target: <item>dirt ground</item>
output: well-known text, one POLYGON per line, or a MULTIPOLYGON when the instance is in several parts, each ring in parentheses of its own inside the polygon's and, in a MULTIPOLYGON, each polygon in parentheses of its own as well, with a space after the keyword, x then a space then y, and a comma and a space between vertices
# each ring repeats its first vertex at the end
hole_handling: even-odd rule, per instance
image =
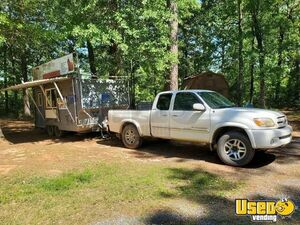
MULTIPOLYGON (((291 197, 299 207, 300 204, 300 138, 298 130, 294 133, 294 137, 292 143, 285 147, 257 153, 252 163, 246 167, 242 168, 231 167, 223 164, 206 146, 199 146, 186 145, 165 141, 149 141, 139 150, 132 150, 124 148, 119 140, 113 138, 109 140, 103 140, 96 134, 79 135, 75 134, 70 134, 60 139, 49 139, 46 134, 42 130, 34 128, 31 122, 26 121, 8 120, 0 119, 0 125, 6 140, 0 138, 0 178, 10 176, 20 173, 47 175, 58 175, 72 169, 79 169, 84 166, 102 161, 108 162, 112 161, 117 162, 136 162, 148 164, 159 164, 170 165, 181 168, 198 169, 221 176, 227 180, 240 181, 243 183, 243 192, 234 193, 232 196, 226 196, 230 199, 241 198, 257 199, 262 198, 277 199, 283 197, 291 197)), ((178 210, 188 210, 190 214, 194 210, 189 210, 186 206, 178 210)), ((178 207, 184 203, 179 204, 175 204, 171 207, 178 207)))

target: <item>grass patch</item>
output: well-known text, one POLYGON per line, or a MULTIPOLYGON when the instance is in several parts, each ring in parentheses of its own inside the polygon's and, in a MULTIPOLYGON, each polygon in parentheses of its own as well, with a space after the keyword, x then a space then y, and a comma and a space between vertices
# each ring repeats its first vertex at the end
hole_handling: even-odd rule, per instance
POLYGON ((221 197, 226 193, 231 192, 228 190, 233 190, 237 189, 238 184, 227 181, 216 175, 200 170, 189 170, 181 168, 171 168, 170 170, 171 174, 169 178, 174 181, 180 182, 183 184, 176 187, 180 195, 184 196, 191 199, 198 199, 203 197, 203 194, 207 195, 211 194, 212 195, 221 197))
POLYGON ((63 191, 68 190, 72 188, 74 188, 82 184, 89 183, 90 183, 94 175, 91 170, 85 170, 85 171, 77 173, 68 173, 58 177, 50 179, 43 179, 39 181, 41 187, 47 191, 63 191))
POLYGON ((236 185, 229 182, 215 175, 199 170, 193 170, 181 168, 171 168, 160 165, 155 165, 132 163, 121 164, 113 163, 95 165, 80 171, 73 171, 54 177, 45 177, 20 175, 3 179, 0 184, 0 220, 5 224, 56 224, 60 223, 65 224, 84 224, 91 223, 106 218, 118 215, 140 215, 148 212, 161 204, 171 198, 182 198, 199 199, 209 192, 210 194, 218 196, 235 189, 236 185))

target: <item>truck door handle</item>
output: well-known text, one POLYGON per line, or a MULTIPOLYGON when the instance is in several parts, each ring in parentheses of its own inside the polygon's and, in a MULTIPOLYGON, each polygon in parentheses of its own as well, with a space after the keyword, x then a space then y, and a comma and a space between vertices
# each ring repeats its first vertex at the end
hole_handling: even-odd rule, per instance
POLYGON ((168 115, 166 114, 162 114, 162 116, 166 117, 168 115))
POLYGON ((171 115, 174 117, 178 117, 178 115, 174 114, 175 115, 171 115))

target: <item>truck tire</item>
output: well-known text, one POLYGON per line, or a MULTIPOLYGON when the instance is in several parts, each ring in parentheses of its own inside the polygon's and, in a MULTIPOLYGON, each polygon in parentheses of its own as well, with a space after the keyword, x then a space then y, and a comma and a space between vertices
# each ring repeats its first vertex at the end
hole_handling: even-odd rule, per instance
POLYGON ((140 147, 142 143, 142 139, 136 127, 132 124, 129 124, 125 126, 122 131, 122 141, 125 147, 132 149, 136 149, 140 147))
POLYGON ((47 126, 46 129, 47 133, 49 137, 53 137, 54 135, 54 127, 52 126, 47 126))
POLYGON ((219 138, 217 145, 217 152, 220 159, 226 164, 233 166, 244 166, 248 164, 253 158, 255 153, 255 150, 253 149, 249 140, 245 135, 239 132, 233 131, 226 133, 219 138))

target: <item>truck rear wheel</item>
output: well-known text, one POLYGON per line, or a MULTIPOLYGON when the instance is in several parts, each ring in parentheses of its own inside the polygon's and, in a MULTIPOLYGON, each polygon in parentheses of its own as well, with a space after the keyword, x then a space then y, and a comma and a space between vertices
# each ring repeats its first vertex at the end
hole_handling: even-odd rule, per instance
POLYGON ((132 149, 136 149, 140 147, 142 143, 142 138, 141 138, 137 129, 133 124, 129 124, 125 126, 122 131, 122 141, 125 147, 132 149))
POLYGON ((233 131, 225 133, 223 136, 222 135, 218 141, 217 152, 220 159, 226 164, 234 166, 243 166, 247 164, 253 159, 255 152, 255 150, 253 149, 249 140, 245 135, 239 132, 233 131))

